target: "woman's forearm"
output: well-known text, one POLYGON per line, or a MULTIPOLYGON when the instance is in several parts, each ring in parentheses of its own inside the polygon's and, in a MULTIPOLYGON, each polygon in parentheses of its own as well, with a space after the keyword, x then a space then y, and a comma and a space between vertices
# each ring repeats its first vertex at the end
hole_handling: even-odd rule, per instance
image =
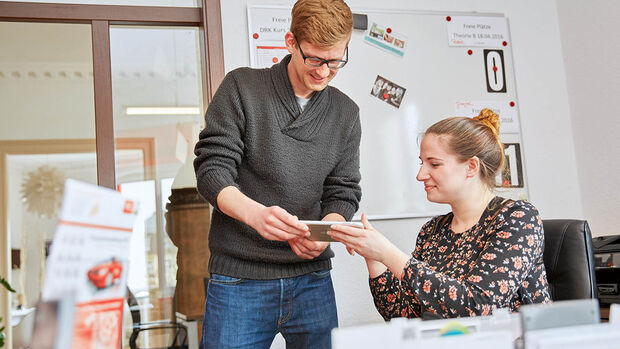
POLYGON ((397 246, 392 245, 388 252, 384 256, 382 260, 382 264, 386 266, 399 280, 402 280, 403 271, 408 262, 411 257, 396 247, 397 246))
POLYGON ((384 273, 387 269, 387 268, 383 263, 367 258, 365 258, 370 278, 375 278, 384 273))

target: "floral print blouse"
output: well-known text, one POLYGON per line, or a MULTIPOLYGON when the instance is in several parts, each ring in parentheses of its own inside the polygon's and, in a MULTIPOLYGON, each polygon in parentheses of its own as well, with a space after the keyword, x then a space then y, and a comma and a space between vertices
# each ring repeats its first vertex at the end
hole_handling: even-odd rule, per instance
POLYGON ((495 308, 507 308, 514 313, 521 304, 538 303, 549 303, 551 299, 543 261, 544 237, 542 222, 535 207, 528 202, 508 200, 496 196, 489 204, 476 225, 458 235, 450 229, 453 213, 435 217, 421 228, 412 257, 405 266, 402 281, 393 275, 389 270, 369 281, 376 308, 386 321, 395 317, 418 317, 427 316, 447 318, 482 315, 490 315, 495 308))

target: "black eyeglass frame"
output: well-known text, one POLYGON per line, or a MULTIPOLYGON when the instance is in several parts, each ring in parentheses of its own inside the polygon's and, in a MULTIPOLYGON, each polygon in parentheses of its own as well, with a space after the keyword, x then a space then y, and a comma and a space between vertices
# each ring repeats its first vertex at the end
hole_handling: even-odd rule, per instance
POLYGON ((345 60, 340 60, 336 59, 326 60, 318 57, 314 57, 310 56, 310 57, 305 56, 301 47, 295 36, 294 39, 299 49, 305 65, 318 68, 325 64, 326 64, 329 69, 336 70, 340 69, 345 66, 348 62, 348 45, 345 49, 345 60), (313 59, 319 61, 321 61, 320 64, 311 64, 307 62, 307 59, 313 59), (333 62, 337 63, 340 66, 332 67, 329 65, 333 62))

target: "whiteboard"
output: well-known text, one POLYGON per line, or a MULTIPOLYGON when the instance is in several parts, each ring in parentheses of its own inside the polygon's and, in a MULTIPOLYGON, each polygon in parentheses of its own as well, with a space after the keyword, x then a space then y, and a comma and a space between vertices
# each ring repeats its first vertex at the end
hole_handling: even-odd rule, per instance
MULTIPOLYGON (((446 117, 455 116, 458 103, 473 101, 487 101, 495 105, 502 105, 515 115, 516 132, 500 134, 502 142, 513 144, 509 161, 514 167, 513 175, 516 179, 517 165, 520 173, 518 186, 498 189, 500 195, 518 199, 527 199, 527 184, 523 159, 524 148, 521 139, 511 46, 509 36, 505 47, 491 49, 502 51, 505 92, 489 92, 487 84, 487 67, 485 63, 485 47, 455 47, 448 44, 447 16, 457 16, 504 17, 500 14, 456 13, 365 9, 352 9, 354 13, 367 15, 369 30, 373 22, 379 24, 407 42, 405 48, 397 50, 382 49, 368 43, 366 30, 354 30, 349 46, 349 62, 338 74, 330 84, 345 93, 359 105, 362 128, 362 136, 360 148, 362 200, 356 216, 364 212, 370 219, 387 219, 417 217, 428 217, 449 212, 451 207, 428 202, 422 183, 415 179, 420 166, 419 145, 423 131, 434 123, 446 117), (372 95, 371 92, 378 75, 406 89, 398 107, 372 95)), ((259 20, 252 21, 254 10, 261 10, 262 18, 266 9, 280 16, 290 16, 290 7, 264 6, 249 6, 248 11, 250 42, 259 20)))

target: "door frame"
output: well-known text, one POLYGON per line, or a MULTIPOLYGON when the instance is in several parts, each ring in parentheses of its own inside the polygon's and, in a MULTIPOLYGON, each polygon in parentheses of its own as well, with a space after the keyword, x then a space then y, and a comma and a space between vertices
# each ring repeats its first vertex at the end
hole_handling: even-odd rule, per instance
MULTIPOLYGON (((92 39, 95 128, 95 144, 97 163, 97 184, 111 188, 116 188, 114 149, 115 143, 113 121, 112 83, 110 49, 110 25, 187 27, 197 27, 199 31, 199 38, 202 85, 203 115, 217 88, 224 77, 224 64, 220 0, 199 0, 201 7, 172 7, 44 3, 8 2, 0 1, 0 22, 19 22, 74 23, 91 24, 92 39)), ((10 280, 10 244, 5 209, 0 209, 0 241, 5 247, 0 250, 0 275, 10 280)), ((10 318, 9 293, 2 291, 0 295, 0 316, 8 322, 10 318)), ((2 184, 3 190, 0 194, 0 205, 5 205, 6 199, 6 177, 2 184)), ((6 154, 0 154, 0 173, 4 174, 5 168, 6 154)), ((12 348, 12 334, 8 329, 5 344, 8 348, 12 348)), ((85 146, 75 139, 74 152, 85 146)), ((20 149, 10 147, 12 154, 21 154, 20 149)), ((91 143, 89 147, 93 147, 92 140, 86 140, 91 143)), ((45 150, 52 151, 53 147, 45 150)))

